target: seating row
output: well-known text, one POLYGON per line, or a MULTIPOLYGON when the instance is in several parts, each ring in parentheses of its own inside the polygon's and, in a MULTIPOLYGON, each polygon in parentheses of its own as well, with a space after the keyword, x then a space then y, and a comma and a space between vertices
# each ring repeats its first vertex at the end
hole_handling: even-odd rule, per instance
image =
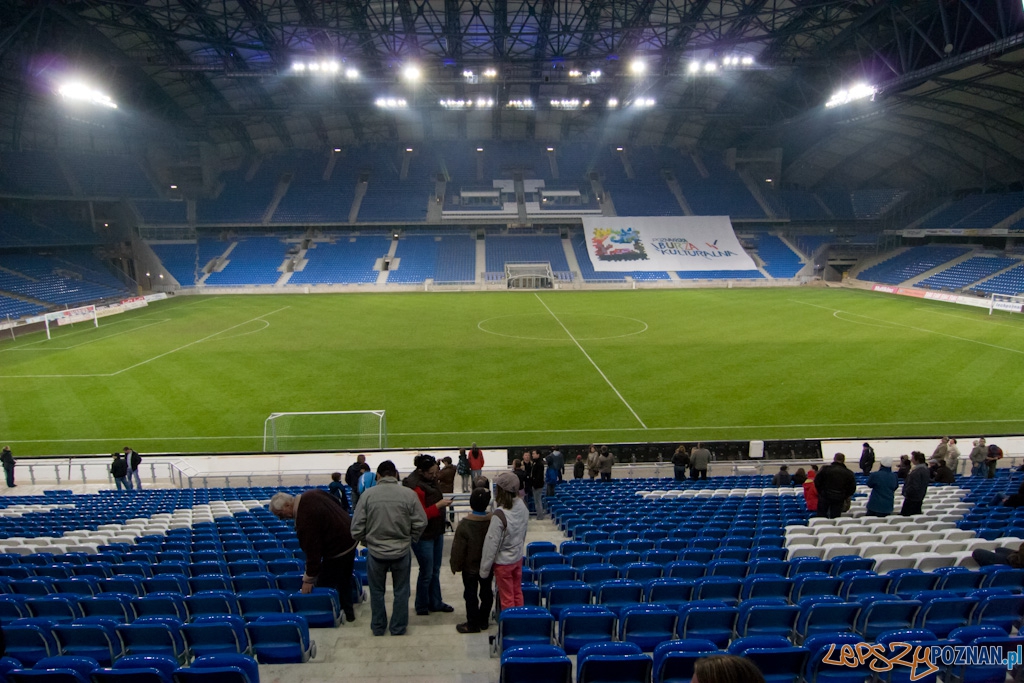
POLYGON ((254 659, 245 655, 222 654, 199 657, 188 667, 181 667, 173 657, 157 655, 129 655, 116 660, 110 668, 103 667, 94 658, 78 656, 53 656, 42 659, 31 669, 23 669, 21 663, 10 657, 0 658, 0 678, 15 683, 37 683, 41 680, 64 683, 145 683, 260 683, 258 665, 254 659))

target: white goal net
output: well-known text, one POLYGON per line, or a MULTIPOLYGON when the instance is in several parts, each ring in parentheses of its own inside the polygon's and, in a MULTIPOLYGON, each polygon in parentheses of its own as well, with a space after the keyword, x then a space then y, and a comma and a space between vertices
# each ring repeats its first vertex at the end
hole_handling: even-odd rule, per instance
POLYGON ((508 289, 552 289, 555 278, 549 263, 545 262, 528 262, 526 263, 506 263, 505 272, 506 280, 508 289))
POLYGON ((989 311, 990 315, 996 310, 1021 313, 1024 309, 1024 296, 1007 295, 999 294, 992 294, 989 301, 989 311))
POLYGON ((387 445, 385 410, 358 410, 350 411, 284 412, 272 414, 264 421, 263 452, 287 451, 384 449, 387 445))

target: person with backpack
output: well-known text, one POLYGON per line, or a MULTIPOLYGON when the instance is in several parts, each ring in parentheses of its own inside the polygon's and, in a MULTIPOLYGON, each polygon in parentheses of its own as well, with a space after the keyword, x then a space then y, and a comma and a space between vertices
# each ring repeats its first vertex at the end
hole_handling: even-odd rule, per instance
POLYGON ((341 482, 342 476, 342 472, 334 472, 331 476, 332 481, 328 486, 328 490, 329 494, 335 497, 342 505, 345 510, 351 515, 351 511, 348 499, 345 492, 345 485, 341 482))
POLYGON ((462 519, 455 531, 451 552, 450 563, 452 573, 462 573, 467 618, 465 622, 457 625, 456 630, 461 634, 478 633, 489 628, 489 616, 494 598, 490 576, 485 579, 480 577, 480 567, 485 539, 488 532, 491 516, 488 512, 491 496, 487 489, 479 488, 473 491, 470 497, 471 513, 462 519))
POLYGON ((875 453, 872 447, 867 442, 863 443, 862 451, 859 462, 859 466, 865 476, 869 475, 875 463, 875 453))
POLYGON ((522 559, 529 518, 528 508, 518 496, 519 480, 512 472, 503 472, 494 478, 495 490, 495 510, 492 514, 482 551, 479 576, 483 579, 488 578, 493 571, 502 609, 525 605, 522 590, 522 559))

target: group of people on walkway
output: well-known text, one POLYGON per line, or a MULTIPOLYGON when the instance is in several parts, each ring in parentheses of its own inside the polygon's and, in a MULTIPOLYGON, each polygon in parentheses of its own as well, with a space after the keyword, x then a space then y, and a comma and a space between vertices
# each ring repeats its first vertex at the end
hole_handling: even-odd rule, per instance
MULTIPOLYGON (((281 492, 272 497, 269 509, 281 519, 294 519, 297 537, 306 557, 302 592, 323 587, 337 589, 346 620, 353 621, 353 570, 359 544, 366 546, 366 570, 370 597, 371 631, 376 636, 405 634, 408 626, 412 560, 417 560, 418 572, 413 603, 416 616, 454 612, 454 608, 443 600, 440 584, 447 510, 453 500, 441 489, 445 470, 458 470, 449 460, 443 470, 432 455, 416 455, 413 472, 400 481, 396 465, 388 459, 378 464, 372 485, 363 485, 365 456, 360 455, 346 474, 346 482, 355 481, 352 506, 348 506, 340 473, 334 473, 329 490, 311 489, 297 495, 281 492), (390 573, 394 594, 390 616, 385 603, 385 585, 390 573)), ((462 520, 455 531, 450 563, 452 573, 462 573, 467 619, 456 627, 460 633, 477 633, 488 628, 494 599, 492 576, 501 607, 523 606, 521 562, 530 512, 520 495, 521 480, 513 471, 505 471, 494 477, 493 500, 490 482, 482 474, 483 461, 480 452, 470 494, 471 513, 462 520)))
POLYGON ((124 446, 123 452, 114 452, 108 469, 111 476, 114 480, 117 491, 142 490, 142 483, 139 469, 142 459, 141 455, 129 446, 124 446))

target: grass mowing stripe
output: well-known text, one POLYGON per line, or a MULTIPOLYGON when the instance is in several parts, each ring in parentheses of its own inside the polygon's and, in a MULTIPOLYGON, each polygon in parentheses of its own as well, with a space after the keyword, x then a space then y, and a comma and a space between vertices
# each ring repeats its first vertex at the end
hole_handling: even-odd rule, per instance
POLYGON ((558 323, 573 342, 579 349, 598 372, 608 385, 637 420, 644 430, 647 426, 610 380, 558 317, 539 296, 539 294, 534 294, 537 299, 558 323))

